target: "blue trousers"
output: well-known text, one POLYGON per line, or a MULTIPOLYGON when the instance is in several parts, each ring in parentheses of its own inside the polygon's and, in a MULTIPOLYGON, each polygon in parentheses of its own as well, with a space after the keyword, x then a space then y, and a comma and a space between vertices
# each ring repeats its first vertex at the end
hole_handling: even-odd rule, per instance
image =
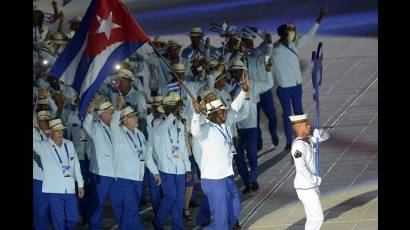
POLYGON ((90 208, 90 189, 91 187, 89 181, 89 160, 79 160, 81 173, 83 177, 84 183, 84 190, 85 192, 83 198, 79 198, 79 210, 81 215, 84 220, 88 221, 90 217, 90 212, 89 214, 90 208))
POLYGON ((139 210, 141 197, 141 193, 143 188, 143 182, 120 178, 117 178, 117 180, 112 186, 112 195, 111 200, 114 210, 119 210, 118 213, 114 212, 115 218, 120 221, 118 222, 119 226, 119 230, 140 229, 144 229, 144 228, 139 215, 139 210))
MULTIPOLYGON (((188 187, 193 187, 195 184, 195 178, 198 174, 199 168, 193 156, 194 155, 190 156, 189 155, 189 159, 191 164, 191 168, 192 176, 191 180, 186 182, 185 186, 188 187)), ((190 203, 193 202, 195 202, 196 196, 195 197, 195 192, 193 191, 190 199, 190 203)))
POLYGON ((292 144, 293 137, 292 133, 290 119, 288 117, 292 115, 291 104, 293 109, 294 115, 299 115, 303 114, 302 103, 302 89, 301 84, 295 85, 297 86, 283 88, 279 86, 277 88, 277 95, 280 101, 282 107, 283 113, 283 121, 287 144, 290 145, 292 144))
POLYGON ((200 209, 197 215, 196 219, 196 223, 201 226, 206 226, 209 221, 211 213, 210 212, 209 204, 208 199, 205 195, 200 207, 200 209))
POLYGON ((261 94, 260 95, 260 101, 257 105, 257 125, 258 129, 257 138, 257 147, 258 149, 262 149, 263 143, 261 131, 260 126, 260 110, 262 109, 267 118, 269 122, 269 131, 271 136, 272 142, 272 143, 276 145, 277 139, 277 124, 276 111, 275 109, 272 91, 271 89, 261 94))
POLYGON ((79 220, 78 208, 77 205, 77 199, 75 194, 70 194, 48 193, 44 193, 46 196, 49 203, 50 211, 53 224, 55 230, 74 230, 79 220))
POLYGON ((151 203, 153 210, 154 214, 156 214, 158 210, 160 204, 161 198, 161 192, 160 188, 157 184, 154 176, 149 170, 145 170, 144 180, 146 178, 147 178, 149 186, 150 193, 151 203))
POLYGON ((237 153, 234 157, 237 168, 240 175, 245 185, 248 185, 253 182, 257 180, 257 145, 257 128, 251 128, 247 129, 238 129, 239 139, 237 149, 237 153), (246 164, 245 157, 245 147, 246 149, 246 155, 248 159, 250 166, 250 172, 246 164))
POLYGON ((233 176, 231 176, 221 179, 201 179, 201 184, 202 188, 208 199, 210 211, 214 219, 212 223, 203 229, 224 230, 231 229, 234 225, 238 223, 241 208, 240 203, 239 193, 235 184, 233 176))
MULTIPOLYGON (((90 213, 89 226, 91 230, 101 229, 102 222, 102 218, 104 207, 104 205, 108 195, 109 195, 111 201, 116 198, 113 198, 114 193, 113 192, 113 188, 116 182, 114 178, 110 177, 102 176, 92 173, 90 173, 91 184, 90 205, 90 213)), ((120 215, 121 210, 116 208, 113 204, 114 214, 118 223, 120 222, 120 218, 116 218, 120 215)))
POLYGON ((172 213, 172 230, 184 230, 183 217, 183 211, 185 199, 185 175, 183 174, 179 175, 160 172, 161 178, 161 187, 163 194, 157 214, 154 220, 156 225, 162 229, 169 214, 172 213))
POLYGON ((48 230, 49 228, 49 206, 48 202, 44 193, 42 193, 42 181, 40 180, 33 179, 33 212, 34 216, 33 220, 34 228, 37 230, 48 230))

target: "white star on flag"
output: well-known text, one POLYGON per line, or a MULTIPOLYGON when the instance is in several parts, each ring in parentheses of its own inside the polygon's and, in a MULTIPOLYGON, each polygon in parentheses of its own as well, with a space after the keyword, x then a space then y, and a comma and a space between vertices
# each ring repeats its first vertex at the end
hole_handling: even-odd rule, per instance
POLYGON ((121 27, 121 26, 116 24, 112 22, 112 12, 110 12, 108 18, 106 19, 102 18, 97 15, 97 18, 100 24, 100 26, 96 32, 96 34, 100 33, 104 33, 108 41, 110 38, 110 34, 113 29, 121 27))

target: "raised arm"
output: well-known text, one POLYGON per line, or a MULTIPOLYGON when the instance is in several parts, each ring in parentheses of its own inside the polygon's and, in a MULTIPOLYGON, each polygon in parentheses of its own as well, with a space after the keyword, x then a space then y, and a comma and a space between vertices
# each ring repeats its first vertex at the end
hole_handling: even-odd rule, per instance
POLYGON ((91 101, 88 108, 88 114, 87 114, 85 119, 83 123, 83 127, 89 136, 94 137, 95 135, 95 128, 93 122, 93 115, 92 115, 95 109, 95 103, 92 101, 91 101))
POLYGON ((158 134, 160 134, 167 131, 173 124, 173 123, 175 120, 176 119, 173 113, 170 113, 166 118, 166 119, 160 122, 154 122, 154 124, 153 131, 158 134))
POLYGON ((296 47, 299 48, 303 46, 307 43, 312 40, 316 33, 319 27, 321 21, 324 16, 327 15, 327 9, 326 7, 322 7, 320 11, 320 13, 314 24, 309 31, 301 36, 296 44, 296 47))

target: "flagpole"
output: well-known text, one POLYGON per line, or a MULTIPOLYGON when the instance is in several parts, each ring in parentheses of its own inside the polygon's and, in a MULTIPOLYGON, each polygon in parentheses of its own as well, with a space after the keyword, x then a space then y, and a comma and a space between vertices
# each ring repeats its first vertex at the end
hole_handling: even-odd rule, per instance
MULTIPOLYGON (((313 97, 314 102, 315 100, 316 106, 316 115, 315 119, 316 123, 316 128, 318 131, 319 127, 319 114, 318 116, 319 111, 318 96, 319 96, 318 92, 317 75, 317 70, 318 66, 317 63, 317 59, 318 55, 314 50, 312 53, 312 77, 313 97)), ((316 137, 316 141, 315 146, 316 146, 315 157, 315 161, 316 175, 320 177, 320 166, 319 162, 320 158, 319 153, 319 146, 320 148, 319 141, 319 137, 316 137)))
POLYGON ((186 86, 181 79, 172 68, 168 62, 165 59, 159 52, 155 46, 152 42, 153 41, 149 41, 149 43, 153 48, 157 55, 158 55, 171 71, 174 76, 175 77, 176 77, 178 81, 179 81, 181 85, 191 97, 192 99, 192 100, 196 101, 196 99, 190 91, 186 86))

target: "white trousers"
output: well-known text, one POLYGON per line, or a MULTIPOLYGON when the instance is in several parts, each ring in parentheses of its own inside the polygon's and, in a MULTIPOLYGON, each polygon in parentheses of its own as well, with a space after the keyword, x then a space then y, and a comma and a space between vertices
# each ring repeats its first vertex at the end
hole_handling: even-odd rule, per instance
POLYGON ((320 201, 319 196, 319 189, 317 188, 313 188, 315 189, 310 189, 306 190, 296 189, 297 195, 299 199, 300 199, 304 206, 306 217, 306 219, 305 230, 319 230, 322 224, 324 219, 323 212, 320 201))

